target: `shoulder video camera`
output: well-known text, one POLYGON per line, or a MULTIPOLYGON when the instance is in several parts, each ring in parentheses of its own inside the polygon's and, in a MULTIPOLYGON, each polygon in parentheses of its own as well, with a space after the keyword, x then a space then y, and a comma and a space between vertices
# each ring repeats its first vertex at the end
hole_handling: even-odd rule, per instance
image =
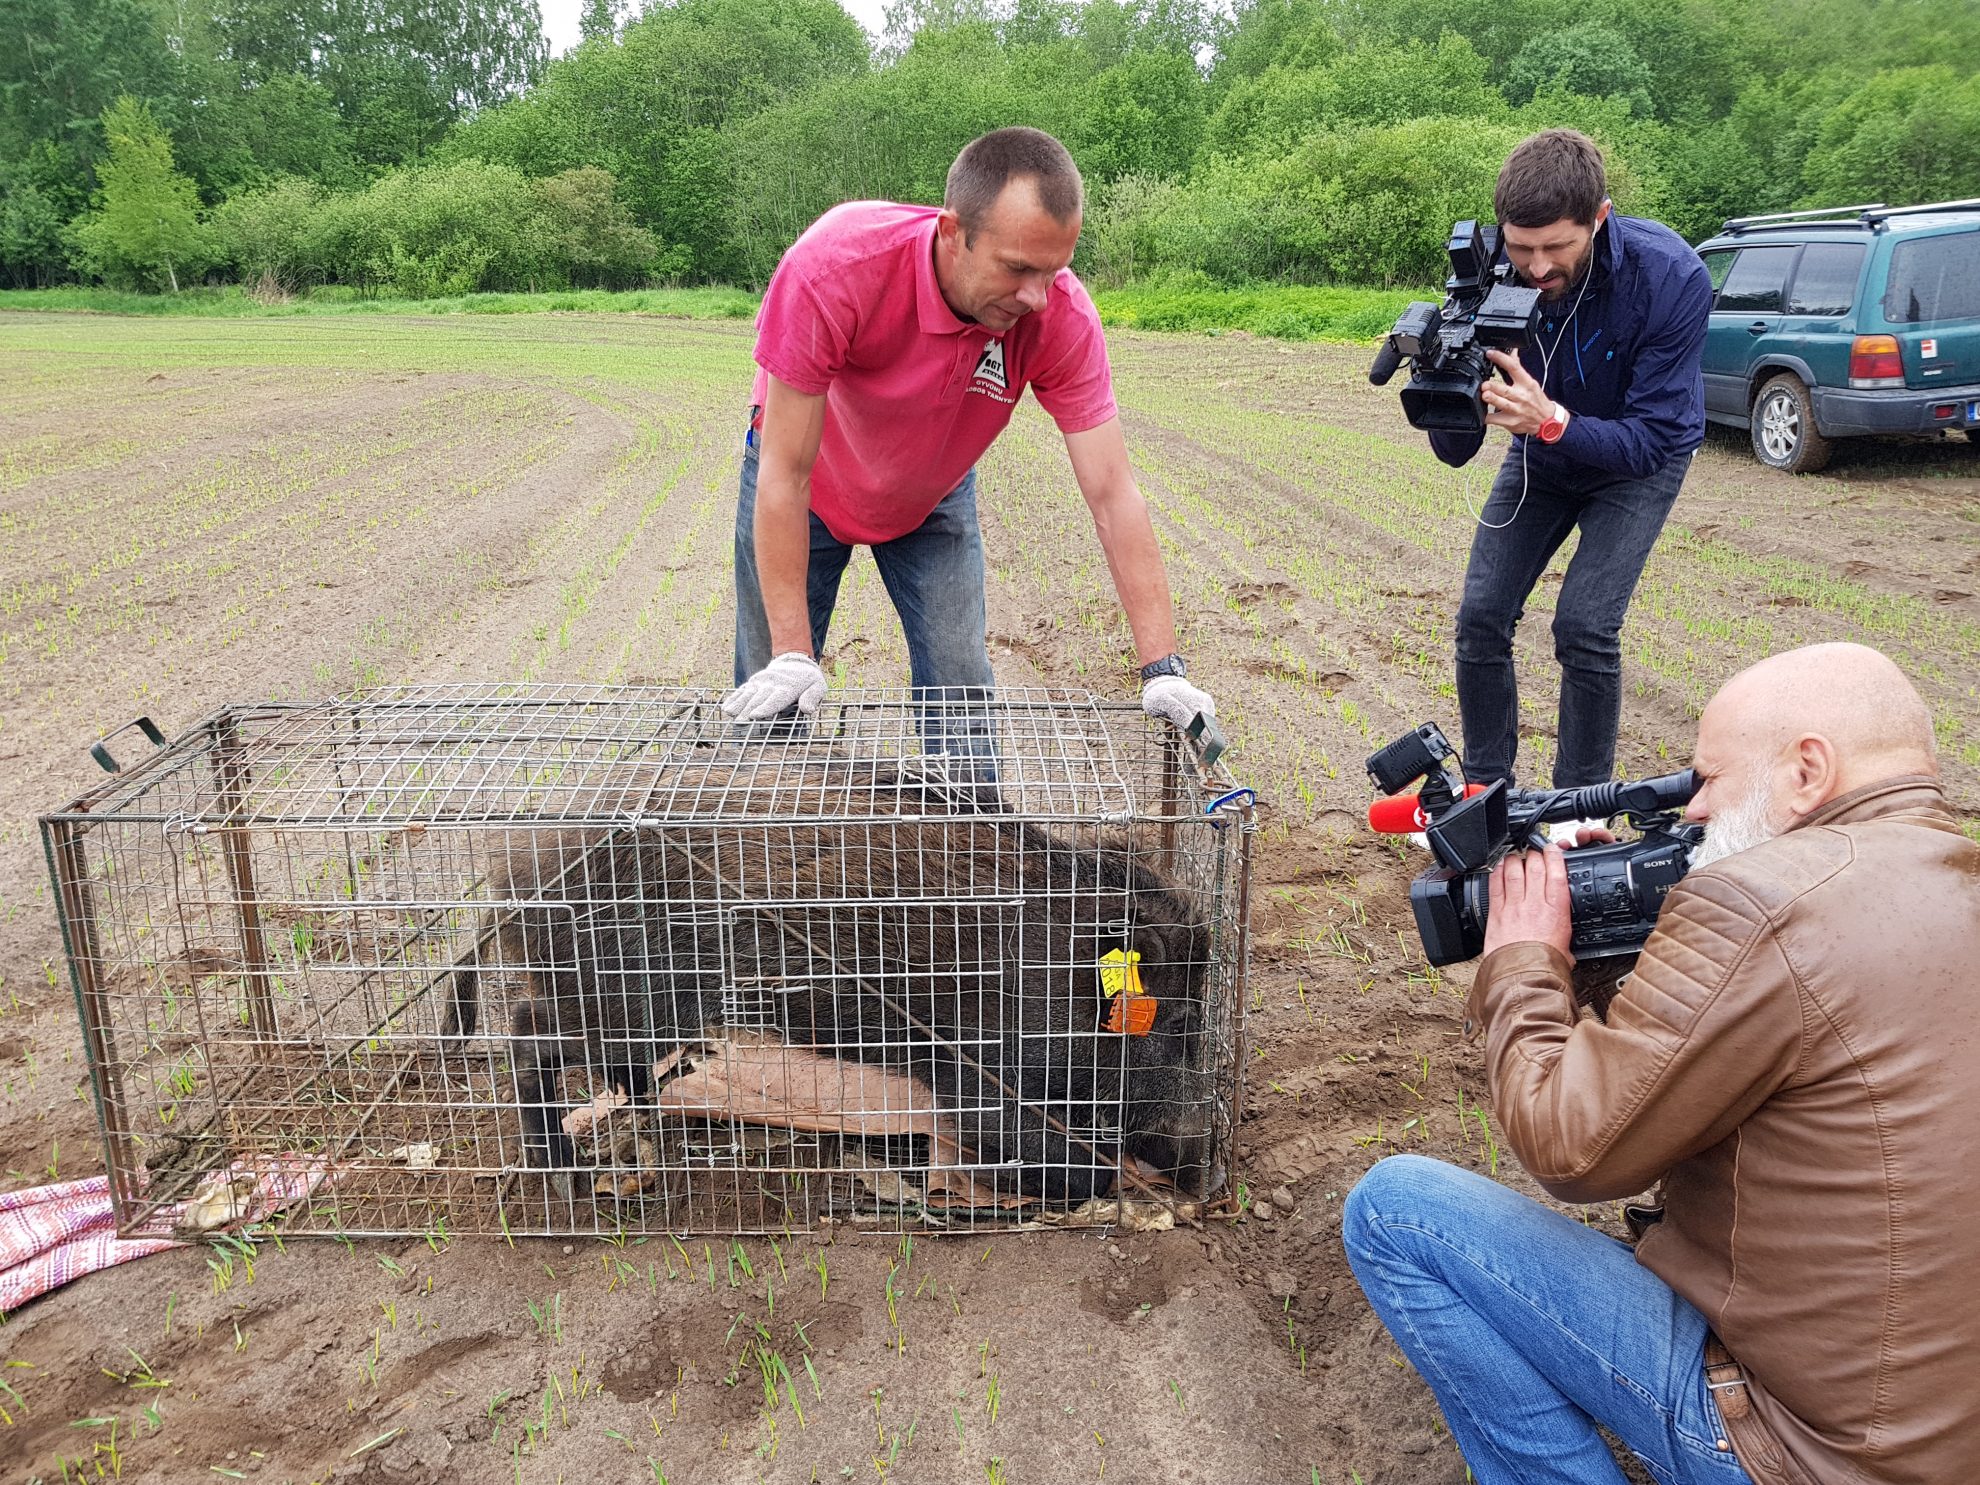
POLYGON ((1490 871, 1508 851, 1544 844, 1536 832, 1544 822, 1622 817, 1643 832, 1637 840, 1574 849, 1567 854, 1572 920, 1571 952, 1576 961, 1636 953, 1654 930, 1664 899, 1689 869, 1691 853, 1703 839, 1703 826, 1681 823, 1681 812, 1698 787, 1692 770, 1639 781, 1623 781, 1566 790, 1513 790, 1502 779, 1487 786, 1467 785, 1449 767, 1457 754, 1436 725, 1426 723, 1368 757, 1370 780, 1386 796, 1396 796, 1421 777, 1423 785, 1414 797, 1380 799, 1369 811, 1370 827, 1388 834, 1422 830, 1440 865, 1416 876, 1409 891, 1412 910, 1429 963, 1440 966, 1474 958, 1482 952, 1487 922, 1490 871))
POLYGON ((1540 290, 1517 285, 1511 263, 1497 263, 1500 229, 1471 219, 1455 223, 1447 248, 1452 268, 1442 306, 1416 300, 1406 308, 1377 352, 1368 376, 1372 385, 1385 386, 1405 359, 1411 363, 1411 376, 1400 394, 1406 418, 1412 426, 1425 430, 1476 431, 1486 426, 1482 386, 1496 371, 1484 354, 1488 348, 1515 354, 1534 332, 1539 318, 1540 290))

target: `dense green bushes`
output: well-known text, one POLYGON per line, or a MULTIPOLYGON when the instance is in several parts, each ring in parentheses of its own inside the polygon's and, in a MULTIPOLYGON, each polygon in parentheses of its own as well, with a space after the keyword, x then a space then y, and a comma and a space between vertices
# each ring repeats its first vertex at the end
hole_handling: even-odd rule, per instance
POLYGON ((1451 221, 1464 216, 1488 216, 1497 166, 1522 131, 1508 123, 1433 117, 1365 128, 1341 127, 1308 134, 1286 152, 1212 157, 1188 183, 1170 185, 1140 177, 1102 192, 1094 207, 1087 270, 1102 285, 1180 273, 1226 284, 1254 282, 1395 284, 1427 282, 1439 277, 1451 221))
POLYGON ((612 177, 595 167, 581 167, 533 182, 509 167, 473 161, 392 172, 362 191, 328 193, 303 180, 288 179, 267 191, 226 201, 213 215, 217 247, 245 279, 290 291, 332 282, 418 300, 490 291, 629 286, 664 264, 653 235, 636 225, 614 195, 612 177))
POLYGON ((593 7, 584 44, 544 67, 529 0, 17 0, 0 15, 0 281, 31 287, 75 276, 163 289, 206 273, 294 289, 329 283, 390 295, 663 282, 761 284, 795 234, 832 203, 861 196, 936 201, 955 150, 984 129, 1020 122, 1055 131, 1081 160, 1091 199, 1078 266, 1098 282, 1423 284, 1440 278, 1444 235, 1453 218, 1489 214, 1492 177, 1513 140, 1549 123, 1584 127, 1608 148, 1617 203, 1700 237, 1730 214, 1876 198, 1903 201, 1971 194, 1980 168, 1980 6, 1966 0, 1423 0, 900 0, 877 47, 833 0, 658 0, 614 31, 609 3, 593 7))

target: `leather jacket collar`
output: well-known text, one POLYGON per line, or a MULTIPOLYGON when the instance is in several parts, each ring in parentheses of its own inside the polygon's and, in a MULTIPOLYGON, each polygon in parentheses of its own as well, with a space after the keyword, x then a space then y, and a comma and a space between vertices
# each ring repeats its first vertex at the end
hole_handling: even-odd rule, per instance
POLYGON ((1924 810, 1945 815, 1948 827, 1956 828, 1945 803, 1942 782, 1935 775, 1916 774, 1899 776, 1865 785, 1832 799, 1794 822, 1788 829, 1792 830, 1836 824, 1854 824, 1906 811, 1924 810))

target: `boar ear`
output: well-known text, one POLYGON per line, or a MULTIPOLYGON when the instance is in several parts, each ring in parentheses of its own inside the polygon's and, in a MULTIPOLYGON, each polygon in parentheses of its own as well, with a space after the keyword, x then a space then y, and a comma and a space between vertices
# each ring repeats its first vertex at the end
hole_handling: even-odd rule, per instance
POLYGON ((1144 922, 1135 925, 1130 935, 1129 948, 1138 951, 1144 968, 1178 965, 1189 958, 1189 935, 1182 925, 1158 922, 1144 922))

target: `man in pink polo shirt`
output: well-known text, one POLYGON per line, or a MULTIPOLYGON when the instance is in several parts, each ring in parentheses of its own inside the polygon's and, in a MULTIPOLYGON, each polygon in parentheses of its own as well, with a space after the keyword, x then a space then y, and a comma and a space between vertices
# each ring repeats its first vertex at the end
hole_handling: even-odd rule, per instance
MULTIPOLYGON (((736 720, 758 721, 816 710, 828 685, 818 663, 844 569, 855 545, 868 544, 904 626, 916 700, 935 704, 923 716, 953 715, 968 733, 966 702, 984 698, 994 682, 985 642, 984 561, 975 505, 975 462, 1005 426, 1027 385, 1059 426, 1142 660, 1144 709, 1182 726, 1215 712, 1211 696, 1188 683, 1177 646, 1168 583, 1146 506, 1129 468, 1099 317, 1069 265, 1082 223, 1083 185, 1070 155, 1054 137, 1029 128, 997 130, 967 145, 950 170, 943 208, 856 201, 829 210, 791 246, 772 278, 759 314, 753 416, 744 454, 735 541, 737 612, 734 690, 723 707, 736 720)), ((953 744, 928 736, 928 751, 987 752, 979 740, 953 744)))

